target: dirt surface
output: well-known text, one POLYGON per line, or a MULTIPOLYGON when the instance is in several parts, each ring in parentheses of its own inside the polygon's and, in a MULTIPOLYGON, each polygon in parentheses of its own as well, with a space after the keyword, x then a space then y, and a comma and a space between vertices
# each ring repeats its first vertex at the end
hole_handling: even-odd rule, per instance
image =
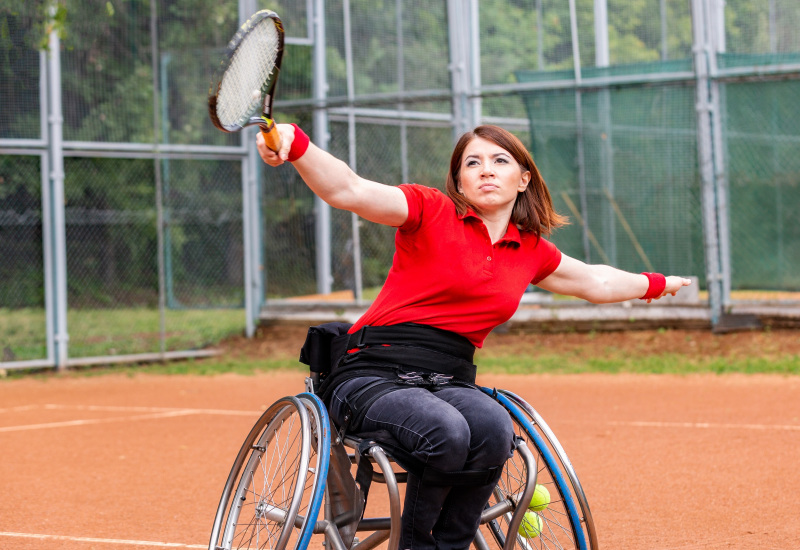
MULTIPOLYGON (((302 391, 302 375, 282 372, 249 376, 158 376, 154 375, 60 376, 0 380, 0 495, 0 549, 52 550, 206 548, 220 492, 239 446, 260 411, 282 396, 302 391)), ((588 496, 603 550, 800 549, 800 535, 795 518, 800 482, 795 470, 800 458, 800 377, 727 375, 581 375, 480 375, 479 383, 513 390, 534 405, 555 431, 574 465, 588 496)), ((486 345, 524 350, 529 346, 580 346, 582 353, 601 353, 610 346, 624 346, 632 354, 667 350, 693 354, 780 355, 800 353, 798 332, 742 333, 719 336, 671 331, 575 335, 491 335, 486 345)), ((306 331, 300 327, 265 328, 255 341, 233 339, 225 344, 230 353, 256 357, 295 356, 306 331)))

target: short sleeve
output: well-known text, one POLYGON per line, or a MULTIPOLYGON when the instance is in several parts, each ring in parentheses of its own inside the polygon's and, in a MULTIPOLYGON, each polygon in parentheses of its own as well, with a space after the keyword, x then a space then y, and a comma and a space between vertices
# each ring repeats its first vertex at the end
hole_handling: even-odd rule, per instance
POLYGON ((539 238, 536 248, 536 253, 542 256, 542 260, 538 271, 531 283, 534 285, 546 278, 556 270, 560 264, 562 256, 561 251, 552 243, 543 238, 539 238))
POLYGON ((418 230, 422 224, 425 211, 425 206, 426 202, 435 201, 441 201, 444 195, 437 189, 417 184, 401 184, 399 187, 406 197, 408 205, 408 216, 405 222, 398 228, 404 232, 413 232, 418 230))

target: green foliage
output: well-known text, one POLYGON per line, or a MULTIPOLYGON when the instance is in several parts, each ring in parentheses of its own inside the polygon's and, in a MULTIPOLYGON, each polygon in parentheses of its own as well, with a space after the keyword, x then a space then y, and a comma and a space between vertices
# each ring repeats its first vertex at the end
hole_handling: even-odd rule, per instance
POLYGON ((40 161, 38 157, 21 157, 2 155, 0 159, 0 307, 12 307, 41 306, 44 302, 44 285, 41 219, 41 196, 40 161))
POLYGON ((38 2, 13 1, 0 3, 0 98, 4 106, 0 119, 0 138, 40 138, 39 91, 39 58, 38 49, 44 26, 44 19, 38 2))
POLYGON ((796 2, 755 2, 751 0, 727 0, 725 13, 726 21, 726 51, 737 53, 800 52, 800 36, 797 31, 800 20, 800 11, 796 2), (770 26, 770 4, 774 9, 774 27, 770 26))
POLYGON ((9 33, 9 22, 14 27, 20 22, 24 23, 20 26, 24 31, 24 38, 22 42, 26 48, 48 50, 49 46, 49 35, 54 31, 61 39, 66 35, 67 23, 67 11, 66 0, 5 0, 0 7, 0 40, 8 39, 9 33))

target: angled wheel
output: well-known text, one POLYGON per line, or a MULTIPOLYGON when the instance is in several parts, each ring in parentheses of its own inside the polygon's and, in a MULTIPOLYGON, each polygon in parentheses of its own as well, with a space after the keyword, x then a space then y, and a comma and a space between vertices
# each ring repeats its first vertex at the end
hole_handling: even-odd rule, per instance
POLYGON ((308 544, 323 498, 328 466, 330 443, 329 423, 326 411, 315 395, 302 393, 296 397, 286 397, 277 401, 262 414, 243 443, 226 482, 214 522, 209 550, 254 549, 287 550, 303 550, 308 544))
MULTIPOLYGON (((512 503, 512 509, 486 522, 482 527, 475 544, 478 548, 517 548, 527 550, 536 549, 597 550, 598 546, 590 511, 578 479, 566 455, 555 437, 536 411, 522 399, 510 392, 498 390, 496 398, 510 412, 517 436, 522 438, 533 455, 536 466, 536 484, 544 487, 549 495, 549 503, 544 507, 528 512, 523 529, 514 529, 514 538, 507 544, 506 536, 518 504, 528 506, 521 502, 526 483, 528 470, 521 454, 517 452, 506 464, 488 507, 496 506, 501 503, 512 503)), ((494 389, 482 388, 487 394, 494 394, 494 389)))

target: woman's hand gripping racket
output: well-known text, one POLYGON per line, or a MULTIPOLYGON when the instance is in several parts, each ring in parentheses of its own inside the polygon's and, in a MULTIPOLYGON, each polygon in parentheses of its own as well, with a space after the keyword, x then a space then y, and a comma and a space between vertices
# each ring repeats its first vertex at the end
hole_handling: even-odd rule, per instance
POLYGON ((273 99, 284 48, 284 29, 279 16, 271 10, 262 10, 250 17, 237 32, 228 45, 225 57, 210 89, 208 102, 210 118, 215 126, 224 132, 236 132, 247 126, 260 125, 267 147, 276 152, 280 150, 281 141, 272 116, 273 99))

